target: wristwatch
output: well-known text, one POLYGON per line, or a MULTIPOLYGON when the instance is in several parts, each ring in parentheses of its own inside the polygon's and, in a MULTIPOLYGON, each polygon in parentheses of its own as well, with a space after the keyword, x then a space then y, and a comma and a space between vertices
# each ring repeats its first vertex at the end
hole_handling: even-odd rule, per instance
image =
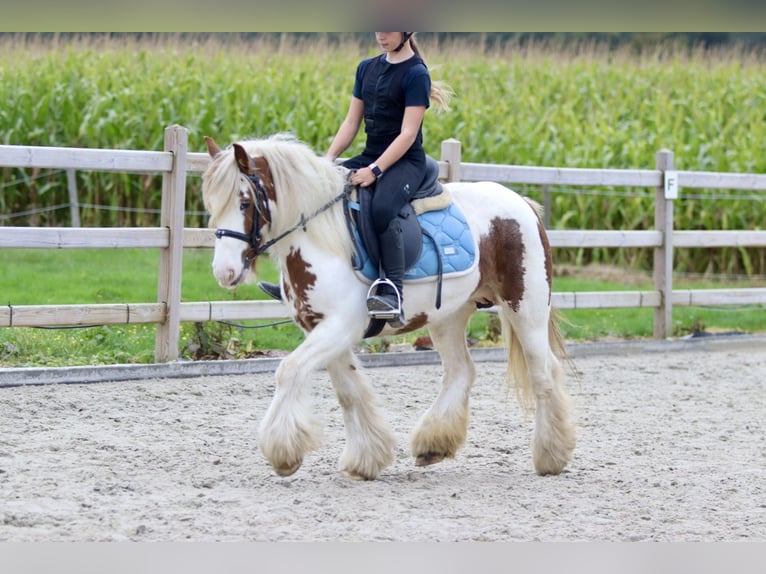
POLYGON ((368 167, 372 172, 375 176, 377 179, 381 176, 383 172, 382 171, 375 163, 371 163, 368 167))

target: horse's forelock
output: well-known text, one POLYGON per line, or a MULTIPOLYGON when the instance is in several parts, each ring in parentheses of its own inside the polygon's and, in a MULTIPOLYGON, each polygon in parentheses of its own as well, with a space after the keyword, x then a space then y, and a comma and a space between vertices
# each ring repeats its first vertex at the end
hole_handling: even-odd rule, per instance
POLYGON ((210 226, 214 227, 223 214, 230 210, 238 198, 238 194, 232 192, 239 188, 240 173, 235 161, 232 149, 227 149, 219 154, 211 163, 203 175, 203 183, 202 188, 204 205, 210 216, 210 226))

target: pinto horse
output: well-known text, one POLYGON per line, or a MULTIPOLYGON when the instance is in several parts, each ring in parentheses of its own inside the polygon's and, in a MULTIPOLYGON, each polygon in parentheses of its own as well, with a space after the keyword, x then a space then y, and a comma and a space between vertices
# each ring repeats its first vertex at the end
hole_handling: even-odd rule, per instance
MULTIPOLYGON (((254 277, 256 256, 266 251, 279 267, 284 303, 306 336, 302 343, 282 361, 276 372, 276 391, 259 428, 259 447, 278 475, 289 476, 300 467, 306 454, 319 446, 322 429, 311 410, 306 390, 308 373, 319 368, 326 368, 343 412, 346 442, 338 467, 349 478, 372 480, 394 460, 395 438, 379 408, 374 391, 352 349, 363 337, 369 322, 366 301, 369 283, 352 265, 354 249, 344 210, 348 171, 319 155, 294 137, 279 134, 263 139, 234 143, 224 151, 210 138, 205 138, 212 161, 203 176, 203 201, 210 215, 210 226, 217 228, 212 269, 221 287, 232 288, 254 277)), ((443 185, 466 217, 479 257, 469 272, 443 276, 441 304, 435 304, 436 281, 405 282, 403 304, 407 322, 398 328, 384 327, 383 335, 402 334, 426 327, 444 366, 440 392, 411 435, 411 452, 420 467, 454 456, 466 440, 470 392, 476 372, 465 338, 467 322, 478 306, 496 305, 508 353, 507 378, 522 405, 536 411, 531 457, 537 474, 559 474, 571 460, 576 441, 561 362, 567 356, 551 303, 552 260, 549 244, 537 204, 493 182, 468 183, 458 182, 443 185)))

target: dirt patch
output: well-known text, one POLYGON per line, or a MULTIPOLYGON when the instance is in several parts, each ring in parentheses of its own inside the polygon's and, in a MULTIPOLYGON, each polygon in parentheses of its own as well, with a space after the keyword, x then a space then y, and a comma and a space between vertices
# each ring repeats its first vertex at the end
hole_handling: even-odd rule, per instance
POLYGON ((398 440, 395 462, 375 482, 355 482, 341 477, 336 468, 344 440, 341 414, 325 373, 317 373, 309 382, 315 396, 315 409, 325 421, 325 442, 291 478, 276 477, 257 449, 257 425, 271 398, 273 374, 75 385, 0 388, 0 493, 0 541, 198 540, 400 541, 631 540, 694 541, 766 540, 766 426, 762 409, 766 384, 766 349, 753 350, 588 356, 575 359, 580 378, 568 377, 579 440, 572 465, 558 477, 540 477, 533 473, 529 445, 534 418, 524 416, 502 386, 504 363, 480 363, 473 393, 468 442, 457 458, 429 468, 416 468, 408 450, 408 434, 437 393, 441 369, 431 366, 368 369, 398 440))

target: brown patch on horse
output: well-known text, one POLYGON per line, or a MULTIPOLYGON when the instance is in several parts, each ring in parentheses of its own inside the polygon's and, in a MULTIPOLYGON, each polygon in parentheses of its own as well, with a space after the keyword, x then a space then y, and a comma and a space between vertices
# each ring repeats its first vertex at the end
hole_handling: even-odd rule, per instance
POLYGON ((296 313, 296 320, 305 331, 311 331, 325 316, 321 313, 315 312, 309 303, 309 293, 314 287, 316 280, 316 275, 310 271, 311 265, 302 257, 300 249, 295 250, 292 248, 286 258, 286 266, 289 279, 283 282, 283 291, 287 300, 291 301, 296 313))
POLYGON ((262 157, 251 157, 241 145, 236 143, 232 145, 234 151, 235 159, 240 170, 244 174, 250 176, 257 173, 266 192, 267 198, 271 201, 276 202, 276 192, 271 171, 267 160, 262 157))
POLYGON ((402 327, 396 330, 394 334, 402 334, 411 332, 419 329, 424 327, 428 322, 428 315, 425 313, 419 313, 412 318, 408 320, 406 324, 402 327))
POLYGON ((254 163, 270 201, 277 203, 277 199, 275 187, 272 174, 267 160, 262 157, 254 157, 254 163))
POLYGON ((520 224, 514 219, 503 219, 496 217, 491 222, 490 230, 487 235, 480 238, 480 259, 479 263, 480 277, 480 286, 486 286, 493 292, 498 292, 504 301, 509 303, 513 311, 518 311, 524 295, 524 281, 525 269, 523 260, 524 246, 520 224))
MULTIPOLYGON (((255 204, 251 197, 243 191, 240 191, 240 202, 245 201, 250 202, 250 207, 243 212, 244 216, 244 232, 249 238, 252 234, 255 221, 255 204)), ((257 256, 256 250, 252 246, 248 246, 247 250, 243 254, 243 258, 250 261, 252 270, 255 271, 255 264, 257 256)), ((263 221, 259 224, 262 225, 263 221)))
MULTIPOLYGON (((235 159, 240 171, 247 176, 258 175, 266 193, 267 201, 254 195, 259 192, 254 186, 250 185, 251 197, 244 197, 240 191, 240 201, 249 200, 251 204, 245 213, 245 234, 251 236, 255 219, 255 212, 258 211, 258 224, 260 229, 271 224, 271 215, 269 201, 276 201, 276 193, 272 175, 267 160, 262 157, 252 158, 240 144, 233 144, 235 159)), ((206 137, 209 152, 212 156, 216 149, 220 155, 220 150, 212 138, 206 137)), ((250 257, 254 262, 255 256, 250 257)))

